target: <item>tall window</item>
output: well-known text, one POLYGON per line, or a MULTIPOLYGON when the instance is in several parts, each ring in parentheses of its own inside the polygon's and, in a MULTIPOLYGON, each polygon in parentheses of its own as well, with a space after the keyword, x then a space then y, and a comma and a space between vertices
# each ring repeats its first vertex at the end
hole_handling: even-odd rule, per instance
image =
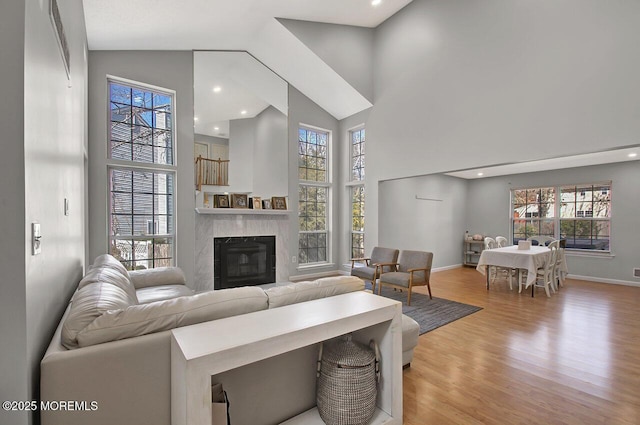
POLYGON ((351 178, 352 184, 350 189, 351 191, 351 252, 352 258, 364 258, 364 219, 365 197, 365 188, 364 184, 365 174, 365 128, 350 131, 351 149, 351 178))
POLYGON ((566 247, 570 249, 600 251, 610 251, 611 188, 611 182, 600 184, 591 184, 528 189, 518 189, 512 191, 512 234, 514 242, 536 235, 545 235, 566 240, 566 247))
POLYGON ((108 83, 109 89, 109 152, 108 156, 109 178, 109 237, 110 253, 117 258, 130 270, 173 265, 175 237, 175 182, 173 116, 173 94, 117 81, 111 79, 108 83))
POLYGON ((324 263, 328 261, 328 203, 330 186, 328 174, 329 167, 328 161, 329 133, 323 130, 299 127, 299 164, 298 168, 299 182, 299 245, 298 260, 300 264, 324 263))

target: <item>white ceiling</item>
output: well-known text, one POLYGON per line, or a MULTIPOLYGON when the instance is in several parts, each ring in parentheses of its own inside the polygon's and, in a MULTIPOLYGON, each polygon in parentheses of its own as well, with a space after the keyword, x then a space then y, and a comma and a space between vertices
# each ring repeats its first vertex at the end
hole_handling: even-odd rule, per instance
POLYGON ((339 120, 372 106, 370 102, 366 99, 275 19, 282 18, 369 27, 376 27, 412 0, 383 0, 378 6, 371 6, 371 0, 134 0, 83 0, 89 49, 94 50, 247 50, 339 120))
POLYGON ((198 51, 194 53, 194 132, 198 134, 227 138, 229 134, 229 120, 241 119, 254 117, 271 105, 284 114, 288 115, 288 98, 287 83, 246 52, 198 51), (214 88, 220 89, 214 93, 214 88))

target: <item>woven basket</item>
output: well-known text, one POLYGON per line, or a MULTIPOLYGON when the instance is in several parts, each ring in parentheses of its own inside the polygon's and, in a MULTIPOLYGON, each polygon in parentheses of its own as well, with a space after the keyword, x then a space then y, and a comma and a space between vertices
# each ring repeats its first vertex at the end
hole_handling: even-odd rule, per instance
POLYGON ((372 340, 369 346, 352 341, 351 334, 321 345, 319 354, 317 370, 317 407, 322 420, 328 425, 366 425, 372 417, 375 411, 377 392, 377 385, 379 378, 379 350, 377 344, 372 340))

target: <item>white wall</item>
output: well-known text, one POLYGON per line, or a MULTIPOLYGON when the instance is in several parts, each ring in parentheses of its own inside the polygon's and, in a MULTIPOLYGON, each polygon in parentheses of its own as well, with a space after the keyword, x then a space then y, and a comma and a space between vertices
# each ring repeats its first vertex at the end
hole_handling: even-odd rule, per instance
POLYGON ((265 198, 273 196, 288 196, 288 178, 289 174, 287 152, 287 116, 270 105, 256 117, 255 140, 253 154, 254 161, 253 174, 253 195, 265 198))
MULTIPOLYGON (((50 19, 48 2, 11 2, 3 5, 0 20, 2 59, 2 93, 6 97, 0 110, 0 122, 5 140, 0 165, 0 208, 3 239, 0 258, 3 280, 0 286, 0 337, 2 341, 0 360, 0 392, 2 400, 37 400, 39 395, 39 364, 62 314, 83 272, 85 243, 84 224, 84 156, 86 140, 86 94, 87 56, 84 18, 81 0, 72 0, 58 4, 71 56, 71 88, 69 85, 50 19), (42 229, 42 253, 36 256, 31 255, 31 222, 40 222, 42 229), (63 210, 65 196, 71 201, 69 215, 65 216, 63 210)), ((38 413, 2 411, 0 415, 0 423, 21 424, 38 423, 38 413)))
MULTIPOLYGON (((538 1, 534 2, 483 0, 415 0, 376 29, 374 63, 374 104, 368 120, 367 163, 379 165, 368 170, 367 185, 372 187, 378 180, 429 174, 444 171, 588 152, 636 143, 640 127, 637 112, 640 107, 640 86, 636 83, 640 70, 640 49, 635 45, 640 33, 637 16, 640 12, 640 2, 629 0, 608 1, 592 0, 538 1)), ((367 247, 375 245, 378 238, 378 219, 375 207, 367 210, 367 247)), ((376 194, 367 198, 369 205, 377 205, 376 194)))
POLYGON ((90 263, 98 255, 108 252, 107 228, 107 168, 106 164, 107 152, 107 75, 128 79, 176 91, 176 120, 175 137, 177 173, 176 185, 177 189, 176 210, 177 231, 176 252, 176 265, 182 268, 189 284, 193 284, 195 262, 194 258, 195 240, 194 152, 193 113, 193 54, 188 51, 92 51, 89 55, 89 144, 90 230, 90 263))
POLYGON ((433 268, 462 264, 462 242, 465 229, 466 215, 467 181, 459 178, 441 175, 426 176, 381 182, 379 186, 379 208, 380 226, 379 245, 404 250, 414 250, 434 252, 433 268))
POLYGON ((612 257, 587 257, 568 254, 567 261, 570 274, 605 280, 632 282, 640 285, 640 280, 632 277, 632 269, 640 266, 638 251, 640 247, 637 220, 640 209, 640 198, 637 185, 640 180, 640 164, 637 160, 628 162, 515 175, 474 180, 469 183, 467 206, 467 225, 472 232, 494 235, 500 234, 510 237, 510 189, 517 188, 594 183, 604 181, 612 181, 612 192, 611 245, 612 257))

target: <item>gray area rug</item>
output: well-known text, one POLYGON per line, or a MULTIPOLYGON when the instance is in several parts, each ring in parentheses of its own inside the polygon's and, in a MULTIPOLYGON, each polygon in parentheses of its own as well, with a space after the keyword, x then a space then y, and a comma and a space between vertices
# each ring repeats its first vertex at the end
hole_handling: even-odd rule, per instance
MULTIPOLYGON (((403 313, 412 318, 420 325, 420 333, 421 335, 466 316, 481 310, 483 308, 475 306, 435 297, 431 299, 426 295, 420 293, 412 292, 411 306, 406 306, 407 298, 407 292, 394 291, 391 287, 383 287, 381 295, 402 302, 403 313)), ((367 281, 365 288, 371 290, 371 285, 367 281)))

